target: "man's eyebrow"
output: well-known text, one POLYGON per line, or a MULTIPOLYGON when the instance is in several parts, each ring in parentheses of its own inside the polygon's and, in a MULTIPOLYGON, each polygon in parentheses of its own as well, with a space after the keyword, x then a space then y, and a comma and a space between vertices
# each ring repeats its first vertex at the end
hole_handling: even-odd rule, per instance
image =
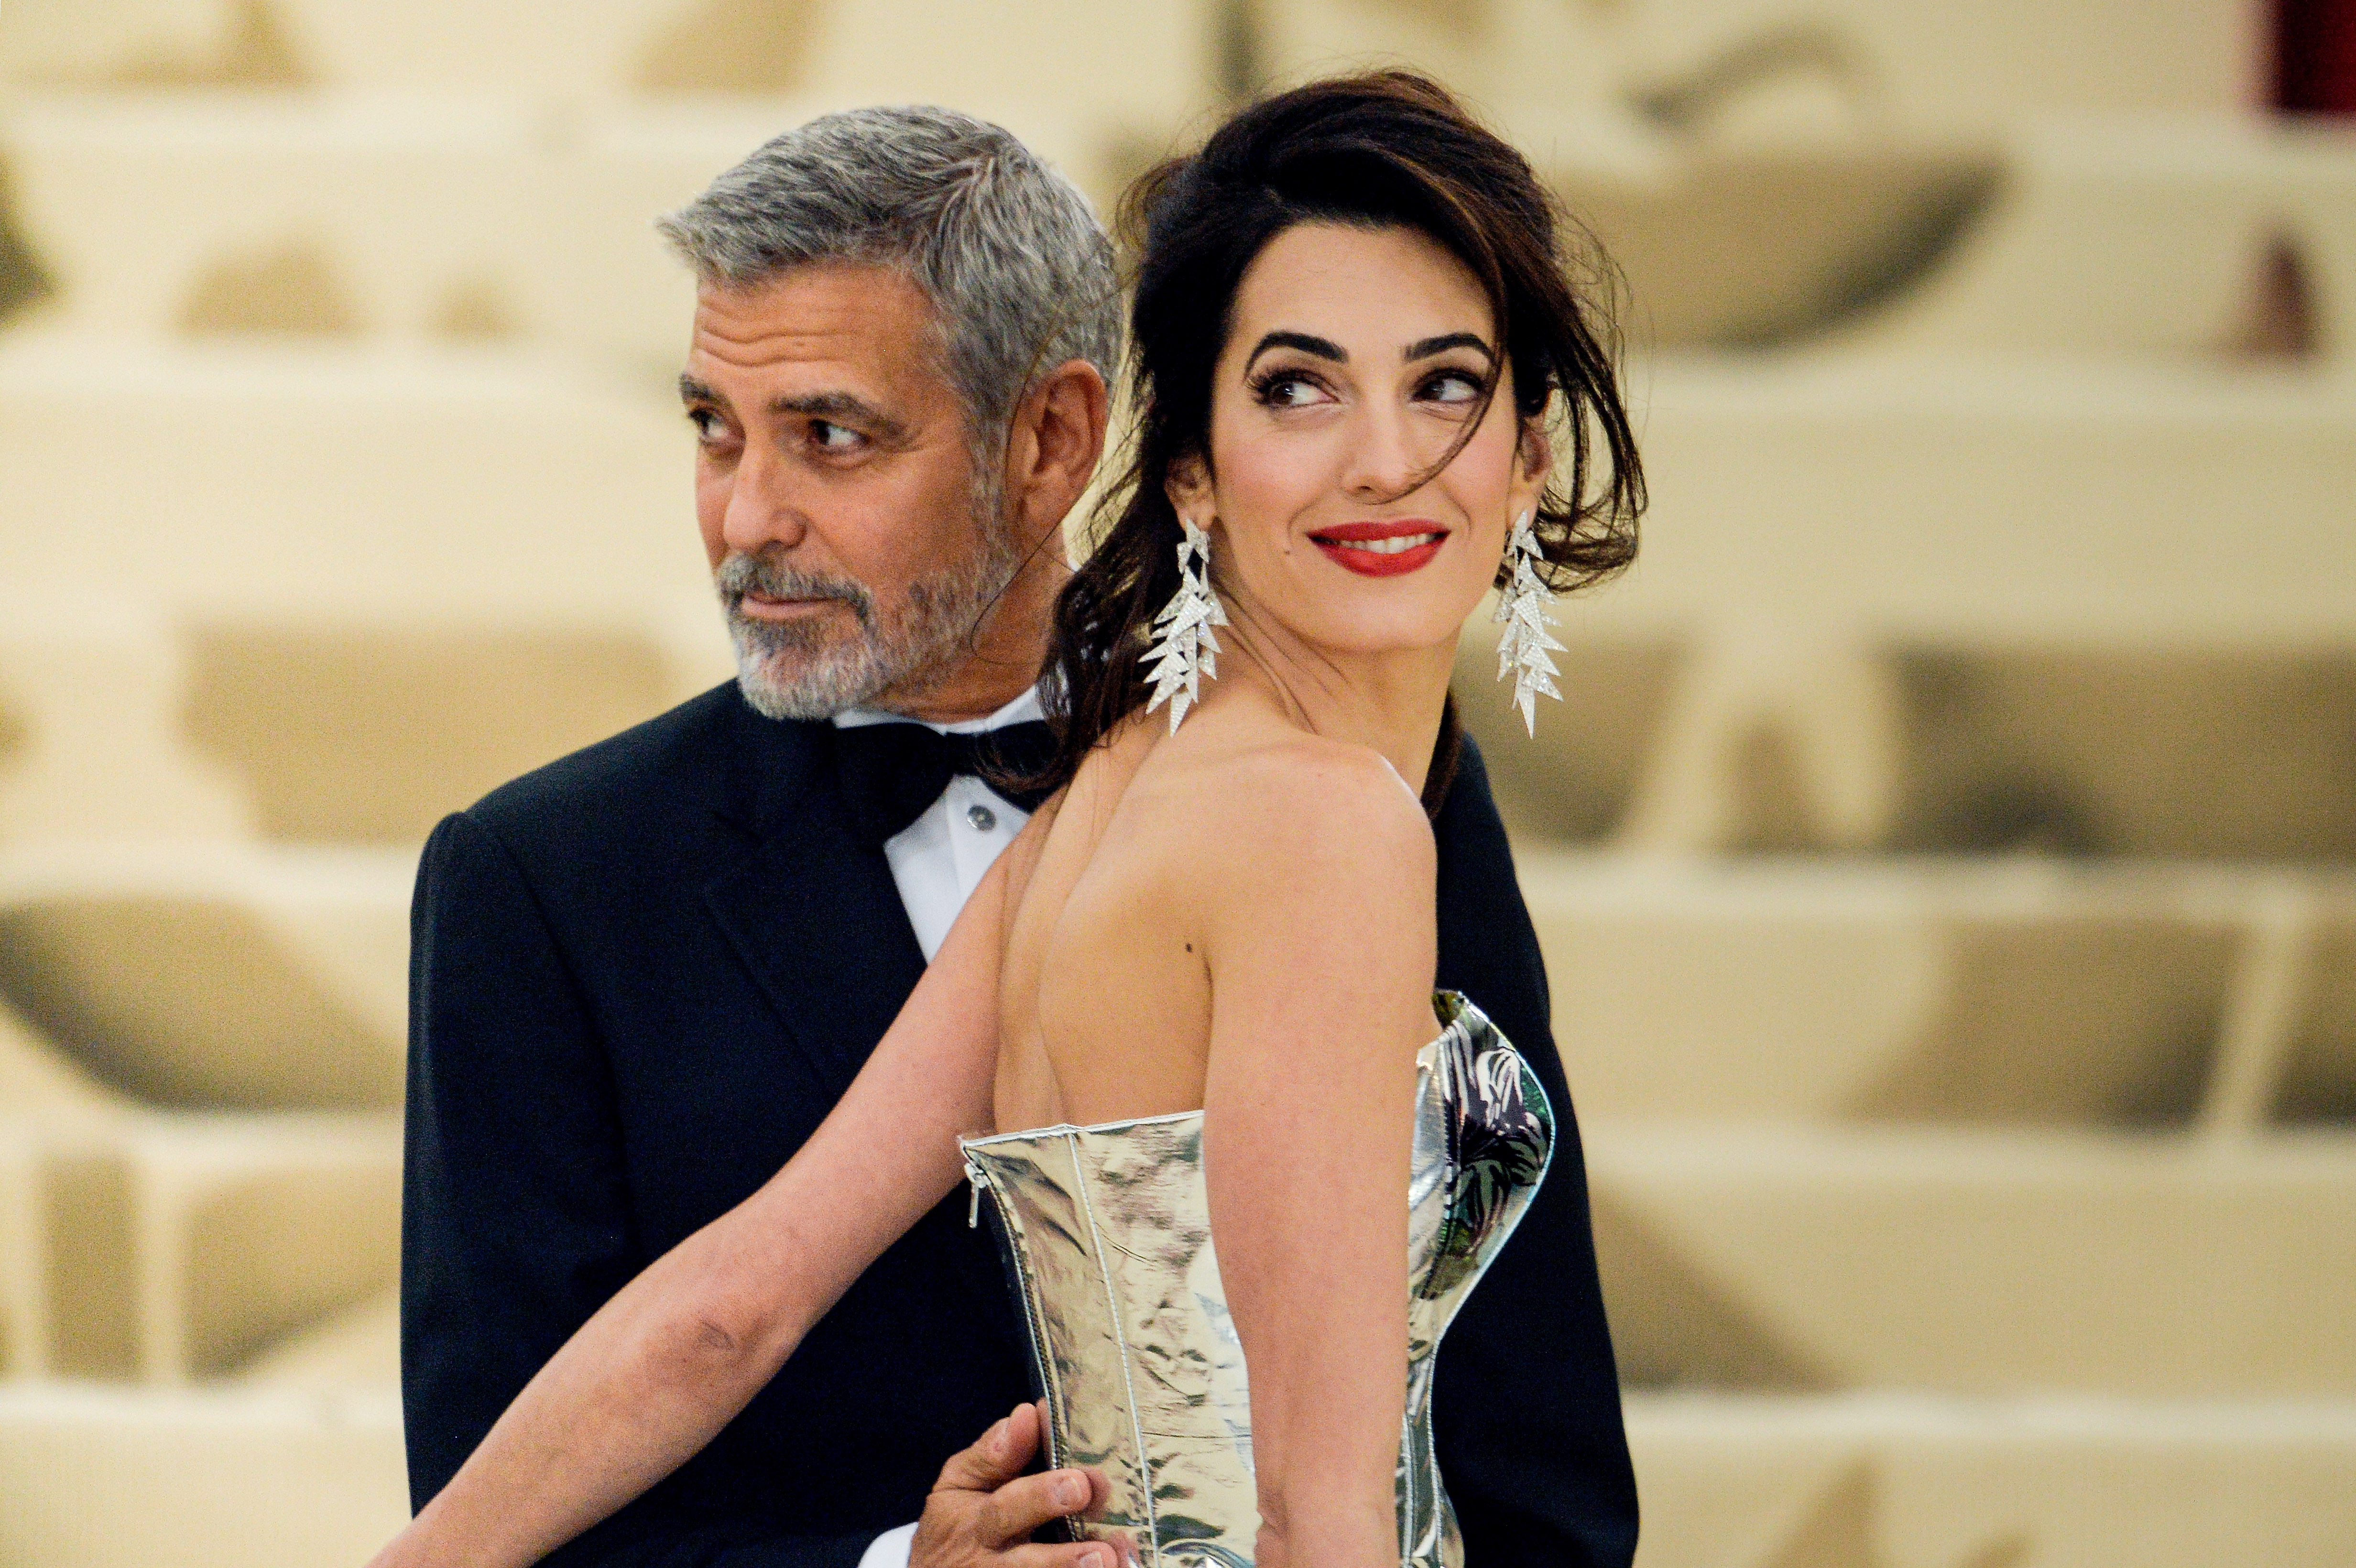
POLYGON ((792 396, 780 396, 768 404, 771 413, 857 423, 884 445, 903 444, 908 437, 907 426, 857 395, 844 390, 828 390, 792 396))
POLYGON ((1273 348, 1290 347, 1340 364, 1347 364, 1349 357, 1344 349, 1329 339, 1304 333, 1278 329, 1266 334, 1254 347, 1244 366, 1247 372, 1261 355, 1273 348))
POLYGON ((688 404, 709 403, 718 406, 724 406, 724 400, 713 389, 690 374, 682 373, 678 379, 678 390, 682 402, 688 404))
POLYGON ((1494 361, 1495 354, 1489 345, 1477 335, 1470 332, 1458 332, 1426 338, 1408 344, 1402 352, 1402 360, 1410 362, 1427 357, 1458 347, 1470 347, 1494 361))

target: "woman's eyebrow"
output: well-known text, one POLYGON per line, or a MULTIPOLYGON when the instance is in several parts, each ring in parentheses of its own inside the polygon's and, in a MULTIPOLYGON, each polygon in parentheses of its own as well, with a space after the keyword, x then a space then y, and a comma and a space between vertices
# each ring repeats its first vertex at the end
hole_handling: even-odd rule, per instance
POLYGON ((1475 334, 1468 332, 1458 332, 1425 338, 1409 344, 1402 350, 1402 360, 1409 362, 1436 355, 1456 347, 1470 347, 1494 361, 1495 354, 1489 345, 1475 334))
POLYGON ((1287 330, 1279 330, 1267 333, 1254 347, 1244 367, 1246 373, 1261 355, 1273 348, 1290 347, 1338 364, 1347 364, 1349 357, 1345 350, 1331 340, 1308 334, 1287 330))

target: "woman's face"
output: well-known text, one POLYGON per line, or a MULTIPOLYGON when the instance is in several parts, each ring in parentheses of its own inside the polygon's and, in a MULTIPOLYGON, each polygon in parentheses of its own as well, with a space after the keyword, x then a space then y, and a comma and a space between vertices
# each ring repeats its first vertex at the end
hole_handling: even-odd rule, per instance
POLYGON ((1459 436, 1500 347, 1483 291, 1463 263, 1418 230, 1318 222, 1292 226, 1266 245, 1246 272, 1235 300, 1232 330, 1213 372, 1209 475, 1190 464, 1169 485, 1180 516, 1218 525, 1214 551, 1219 576, 1250 608, 1313 646, 1340 656, 1452 647, 1462 623, 1492 584, 1511 520, 1537 502, 1547 464, 1544 437, 1523 432, 1506 378, 1476 430, 1446 468, 1417 485, 1459 436))

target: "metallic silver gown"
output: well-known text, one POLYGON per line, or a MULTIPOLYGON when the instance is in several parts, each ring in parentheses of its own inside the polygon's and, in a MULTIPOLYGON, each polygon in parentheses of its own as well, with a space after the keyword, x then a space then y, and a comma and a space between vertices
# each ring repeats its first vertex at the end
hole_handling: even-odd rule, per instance
MULTIPOLYGON (((1051 1465, 1096 1467, 1110 1482, 1110 1505, 1099 1520, 1068 1522, 1076 1539, 1130 1537, 1147 1568, 1248 1568, 1258 1528, 1245 1360, 1227 1312, 1209 1226, 1199 1111, 1087 1126, 1059 1126, 969 1140, 963 1146, 977 1215, 984 1190, 991 1196, 1013 1288, 1029 1328, 1035 1391, 1048 1404, 1051 1465)), ((1508 1041, 1462 996, 1440 991, 1433 1001, 1442 1032, 1421 1051, 1407 1211, 1410 1296, 1407 1401, 1396 1483, 1401 1563, 1416 1568, 1460 1565, 1462 1547, 1434 1456, 1430 1413, 1435 1354, 1451 1320, 1531 1202, 1552 1154, 1553 1115, 1542 1086, 1508 1041)))

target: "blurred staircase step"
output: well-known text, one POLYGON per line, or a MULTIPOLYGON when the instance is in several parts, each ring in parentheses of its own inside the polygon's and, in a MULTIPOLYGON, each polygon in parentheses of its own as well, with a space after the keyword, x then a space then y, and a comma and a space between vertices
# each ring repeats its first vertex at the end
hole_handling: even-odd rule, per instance
POLYGON ((278 1388, 398 1391, 400 1384, 400 1304, 397 1290, 363 1302, 293 1333, 245 1365, 238 1375, 244 1383, 278 1388))
POLYGON ((2257 648, 2344 642, 2355 632, 2356 555, 2343 549, 2344 498, 2356 485, 2356 388, 2292 371, 2227 371, 2193 364, 1917 355, 1737 358, 1663 354, 1646 367, 1641 398, 1652 499, 1643 567, 1627 581, 1565 614, 1574 624, 1740 629, 1764 622, 1826 640, 1847 634, 1869 645, 1993 638, 2257 648), (2230 539, 2230 548, 2157 548, 2156 540, 2230 539))
POLYGON ((993 9, 937 8, 915 0, 741 0, 723 7, 695 0, 586 0, 569 8, 560 28, 529 8, 472 6, 452 0, 179 0, 170 5, 17 0, 27 22, 0 31, 0 80, 156 86, 316 87, 387 94, 501 90, 565 104, 595 103, 640 92, 770 96, 824 88, 864 103, 1039 99, 1155 130, 1211 103, 1217 37, 1214 0, 1179 0, 1106 27, 1102 14, 1076 0, 1034 0, 1014 23, 993 9))
MULTIPOLYGON (((456 95, 20 95, 0 112, 0 166, 12 170, 16 229, 48 273, 72 281, 37 317, 54 331, 156 340, 287 340, 329 347, 391 343, 553 347, 659 391, 666 389, 686 344, 694 282, 652 227, 770 138, 822 112, 873 101, 845 93, 657 102, 546 103, 510 91, 456 95)), ((1037 153, 1082 186, 1105 211, 1159 138, 1125 138, 1118 119, 1077 117, 1051 100, 999 93, 948 101, 1006 123, 1037 153)))
POLYGON ((231 1371, 290 1334, 386 1289, 398 1272, 401 1147, 397 1119, 294 1114, 262 1116, 138 1114, 109 1125, 66 1130, 19 1124, 0 1129, 0 1189, 16 1189, 10 1221, 34 1255, 21 1315, 27 1340, 12 1357, 18 1373, 171 1384, 231 1371))
MULTIPOLYGON (((172 347, 30 332, 0 338, 0 475, 21 518, 171 517, 176 539, 170 551, 116 551, 106 563, 106 592, 173 618, 235 615, 388 621, 423 611, 516 613, 546 624, 615 618, 631 625, 685 603, 709 617, 708 575, 692 522, 688 433, 668 392, 628 393, 533 356, 390 349, 363 353, 284 346, 172 347)), ((0 535, 0 568, 14 592, 90 590, 89 558, 68 528, 31 526, 0 535)))
POLYGON ((1584 1128, 1601 1263, 1624 1378, 1633 1383, 1804 1392, 1888 1387, 2007 1395, 2041 1391, 2147 1397, 2356 1397, 2356 1320, 2335 1307, 2356 1290, 2356 1133, 2284 1134, 2222 1147, 2198 1138, 2054 1132, 1629 1125, 1595 1119, 1584 1128))
POLYGON ((1971 1401, 1890 1393, 1798 1397, 1632 1392, 1626 1399, 1627 1424, 1644 1508, 1637 1568, 2204 1568, 2258 1563, 2272 1568, 2338 1568, 2356 1557, 2356 1405, 2344 1401, 2127 1402, 2043 1397, 1971 1401))
POLYGON ((398 1107, 405 1040, 408 912, 415 859, 405 850, 277 850, 233 846, 124 842, 106 845, 68 844, 0 853, 0 993, 66 1058, 120 1094, 155 1107, 226 1110, 398 1107))
POLYGON ((2283 1122, 2356 1122, 2356 870, 2018 859, 1789 859, 1709 863, 1523 848, 1519 876, 1553 980, 1556 1036, 1583 1117, 2117 1127, 2203 1126, 2221 1133, 2283 1122))
POLYGON ((37 1033, 5 1002, 0 1002, 0 1379, 34 1375, 48 1369, 59 1327, 53 1313, 52 1283, 58 1277, 57 1249, 73 1245, 58 1229, 95 1220, 112 1232, 107 1215, 85 1213, 53 1188, 48 1149, 59 1137, 72 1141, 95 1129, 118 1125, 128 1113, 128 1103, 102 1086, 37 1033))
POLYGON ((2159 635, 2131 642, 2074 641, 2063 633, 1823 645, 1796 632, 1758 626, 1727 643, 1699 626, 1686 635, 1589 629, 1577 602, 1564 608, 1563 702, 1547 704, 1533 739, 1494 684, 1494 630, 1483 624, 1463 640, 1456 682, 1463 720, 1482 746, 1508 824, 1526 839, 1606 840, 1664 849, 1747 852, 1825 848, 1969 853, 2039 850, 2071 856, 2356 861, 2356 635, 2208 646, 2159 635))
POLYGON ((120 1568, 123 1564, 305 1568, 364 1562, 406 1521, 408 1511, 398 1400, 391 1393, 326 1394, 291 1390, 133 1391, 54 1384, 0 1387, 0 1559, 52 1568, 120 1568))
POLYGON ((2356 320, 2356 134, 2320 123, 2293 125, 2252 116, 2138 115, 2029 119, 2002 136, 2004 186, 1992 208, 1942 269, 1879 314, 1858 323, 1845 347, 1983 354, 2009 351, 2051 355, 2310 356, 2333 360, 2335 375, 2356 375, 2349 332, 2356 320), (2275 324, 2290 336, 2275 344, 2251 340, 2275 268, 2288 268, 2296 298, 2276 303, 2304 314, 2301 321, 2275 324))

